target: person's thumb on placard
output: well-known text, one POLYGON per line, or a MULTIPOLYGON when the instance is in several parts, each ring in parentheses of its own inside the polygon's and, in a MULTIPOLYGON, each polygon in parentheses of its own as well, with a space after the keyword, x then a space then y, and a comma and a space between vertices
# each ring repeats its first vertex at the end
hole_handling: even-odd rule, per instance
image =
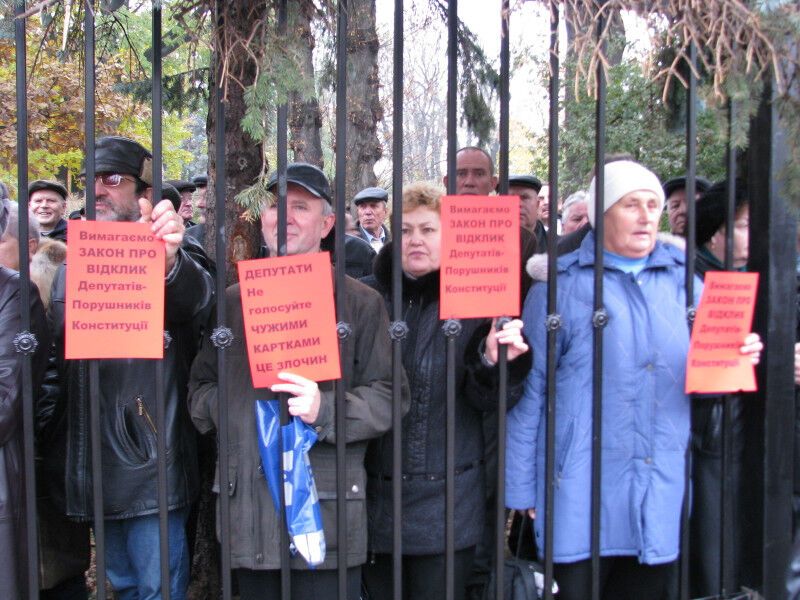
POLYGON ((146 223, 152 221, 151 217, 153 210, 153 204, 146 198, 143 197, 138 199, 139 206, 141 215, 140 222, 146 223))

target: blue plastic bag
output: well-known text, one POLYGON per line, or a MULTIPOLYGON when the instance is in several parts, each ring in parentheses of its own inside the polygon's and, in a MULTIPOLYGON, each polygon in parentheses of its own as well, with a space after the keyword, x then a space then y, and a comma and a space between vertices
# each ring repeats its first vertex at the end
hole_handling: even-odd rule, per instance
POLYGON ((276 511, 280 511, 280 481, 283 481, 286 504, 285 508, 287 528, 292 542, 292 550, 299 553, 312 568, 325 560, 326 546, 318 496, 308 453, 317 439, 316 431, 297 417, 292 417, 287 425, 281 426, 279 403, 275 400, 256 400, 256 416, 259 448, 264 472, 276 511), (279 431, 281 436, 284 450, 282 465, 279 456, 279 431))

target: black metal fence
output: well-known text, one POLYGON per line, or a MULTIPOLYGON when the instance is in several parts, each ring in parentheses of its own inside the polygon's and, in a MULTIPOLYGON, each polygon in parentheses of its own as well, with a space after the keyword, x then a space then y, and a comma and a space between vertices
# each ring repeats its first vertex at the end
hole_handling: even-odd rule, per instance
MULTIPOLYGON (((753 119, 748 168, 751 220, 750 268, 761 276, 755 327, 767 345, 758 373, 759 391, 750 400, 757 408, 758 418, 752 427, 762 453, 754 459, 753 485, 759 490, 759 502, 749 509, 759 535, 750 541, 751 580, 743 582, 766 598, 782 598, 784 570, 790 550, 794 403, 791 356, 795 315, 794 224, 779 186, 778 172, 786 157, 770 88, 768 84, 758 113, 753 119)), ((547 347, 532 350, 547 353, 545 544, 543 548, 546 598, 551 598, 553 527, 555 416, 557 399, 555 349, 558 328, 555 236, 548 240, 547 347)), ((393 246, 392 326, 393 404, 393 597, 402 598, 401 406, 400 399, 401 350, 404 336, 400 243, 393 246)), ((448 368, 445 523, 446 549, 446 599, 454 598, 455 425, 454 341, 460 330, 456 321, 443 324, 448 337, 448 368)), ((25 19, 19 17, 15 22, 20 226, 20 255, 28 237, 28 190, 25 19)), ((607 320, 603 300, 603 222, 600 218, 595 226, 593 457, 598 457, 602 446, 603 328, 607 320)), ((549 139, 550 230, 555 232, 559 191, 559 1, 550 0, 550 116, 549 139)), ((89 369, 93 490, 98 597, 106 597, 100 437, 99 371, 96 361, 89 369)), ((687 101, 686 159, 688 212, 686 276, 687 320, 693 320, 694 228, 697 92, 697 79, 690 75, 687 101)), ((393 198, 402 197, 404 2, 394 1, 393 130, 393 198)), ((448 2, 447 167, 450 194, 455 191, 457 137, 457 1, 448 2)), ((500 0, 493 10, 502 10, 500 92, 500 192, 508 191, 509 133, 509 31, 514 26, 508 0, 500 0)), ((94 181, 95 111, 94 14, 88 2, 84 20, 85 48, 86 181, 94 181)), ((154 194, 161 198, 162 135, 161 118, 161 3, 153 3, 153 116, 154 194)), ((345 148, 347 105, 346 72, 347 0, 338 1, 336 147, 345 148)), ((286 247, 287 106, 283 104, 277 114, 279 247, 286 247)), ((600 598, 600 460, 592 461, 591 507, 592 599, 600 598)), ((165 439, 158 437, 158 472, 161 542, 162 596, 169 599, 165 439)), ((26 477, 29 561, 28 584, 34 599, 39 588, 34 477, 26 477)), ((225 493, 219 495, 222 596, 231 599, 230 519, 229 498, 225 493)), ((34 473, 34 430, 30 352, 24 363, 24 437, 26 473, 34 473)), ((338 540, 346 545, 345 435, 336 435, 338 540)), ((501 352, 498 433, 500 444, 496 487, 499 499, 504 493, 505 387, 505 354, 501 352)), ((228 489, 228 419, 226 398, 219 397, 219 489, 228 489)), ((598 66, 595 165, 605 163, 605 77, 598 66)), ((225 222, 225 147, 217 143, 214 184, 217 223, 225 222)), ((336 255, 344 256, 345 177, 336 177, 336 255)), ((689 494, 683 503, 680 598, 688 598, 688 538, 689 494)), ((736 154, 731 149, 728 162, 727 265, 731 266, 733 207, 736 154)), ((736 591, 730 588, 731 564, 727 530, 724 526, 720 545, 722 553, 719 596, 736 591)), ((225 266, 220 265, 216 276, 218 332, 225 330, 225 266)), ((217 141, 225 140, 225 108, 218 78, 213 91, 217 141)), ((350 329, 341 320, 344 261, 337 261, 335 273, 340 337, 344 341, 350 329)), ((496 514, 495 554, 504 555, 506 513, 500 502, 496 514)), ((158 429, 164 426, 163 365, 159 362, 156 373, 158 393, 156 419, 158 429)), ((336 387, 336 431, 345 431, 345 392, 341 381, 336 387)), ((288 537, 283 531, 282 597, 290 598, 288 537)), ((224 396, 227 358, 224 344, 218 346, 219 391, 224 396)), ((30 330, 28 287, 22 286, 21 320, 23 332, 30 330)), ((603 214, 603 169, 597 170, 596 214, 603 214)), ((346 561, 339 560, 339 598, 346 597, 346 561)), ((95 218, 94 188, 86 186, 86 217, 95 218)), ((224 227, 216 230, 216 257, 226 257, 224 227)), ((496 593, 502 598, 504 572, 502 561, 496 561, 496 593)), ((394 210, 391 228, 397 239, 401 236, 401 210, 394 210)), ((286 28, 287 0, 280 0, 278 27, 286 28)), ((723 524, 729 516, 728 494, 723 490, 721 509, 723 524)), ((336 154, 336 173, 345 173, 345 154, 336 154)), ((30 277, 26 260, 19 265, 23 281, 30 277)), ((17 2, 16 15, 23 15, 25 3, 17 2)), ((730 419, 725 417, 725 436, 729 438, 730 419)), ((604 21, 597 20, 597 36, 603 31, 604 21)), ((691 47, 691 60, 696 61, 696 48, 691 47)), ((723 465, 723 486, 729 485, 723 465)), ((286 419, 286 405, 282 402, 282 418, 286 419)))

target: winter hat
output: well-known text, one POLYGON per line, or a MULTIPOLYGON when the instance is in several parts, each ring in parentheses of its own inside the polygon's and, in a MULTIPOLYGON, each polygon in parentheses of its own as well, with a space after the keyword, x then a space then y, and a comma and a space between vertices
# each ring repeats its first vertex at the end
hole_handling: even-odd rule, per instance
MULTIPOLYGON (((697 246, 703 246, 710 240, 719 229, 725 225, 727 210, 727 181, 723 180, 714 184, 706 190, 695 206, 696 212, 696 234, 695 238, 697 246)), ((748 204, 748 191, 746 181, 738 178, 735 185, 734 204, 734 210, 737 215, 742 207, 748 204)))
MULTIPOLYGON (((665 198, 661 183, 656 175, 640 164, 629 160, 609 162, 604 167, 604 212, 629 193, 640 190, 651 191, 656 194, 659 200, 660 208, 663 208, 665 198)), ((588 211, 588 219, 593 228, 595 224, 595 193, 596 179, 593 177, 589 188, 588 211)))

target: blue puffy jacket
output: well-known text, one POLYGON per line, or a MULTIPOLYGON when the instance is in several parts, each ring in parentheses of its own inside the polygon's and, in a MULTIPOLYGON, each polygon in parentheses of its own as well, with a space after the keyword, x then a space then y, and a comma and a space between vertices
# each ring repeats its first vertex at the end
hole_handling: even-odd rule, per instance
MULTIPOLYGON (((685 316, 684 253, 675 247, 658 242, 638 277, 606 265, 604 273, 604 303, 610 319, 604 331, 603 352, 602 460, 600 552, 604 556, 637 556, 643 564, 667 563, 678 557, 681 504, 684 494, 684 470, 690 430, 690 402, 684 391, 686 357, 689 345, 689 332, 685 316)), ((572 562, 590 558, 593 307, 594 234, 588 234, 579 249, 558 259, 558 313, 563 317, 556 344, 556 402, 554 562, 572 562)), ((506 506, 518 509, 536 507, 535 532, 539 548, 544 548, 546 357, 546 284, 537 284, 531 289, 524 306, 525 333, 534 348, 534 361, 522 399, 509 414, 507 434, 506 506)), ((698 298, 701 285, 698 279, 695 289, 698 298)))

